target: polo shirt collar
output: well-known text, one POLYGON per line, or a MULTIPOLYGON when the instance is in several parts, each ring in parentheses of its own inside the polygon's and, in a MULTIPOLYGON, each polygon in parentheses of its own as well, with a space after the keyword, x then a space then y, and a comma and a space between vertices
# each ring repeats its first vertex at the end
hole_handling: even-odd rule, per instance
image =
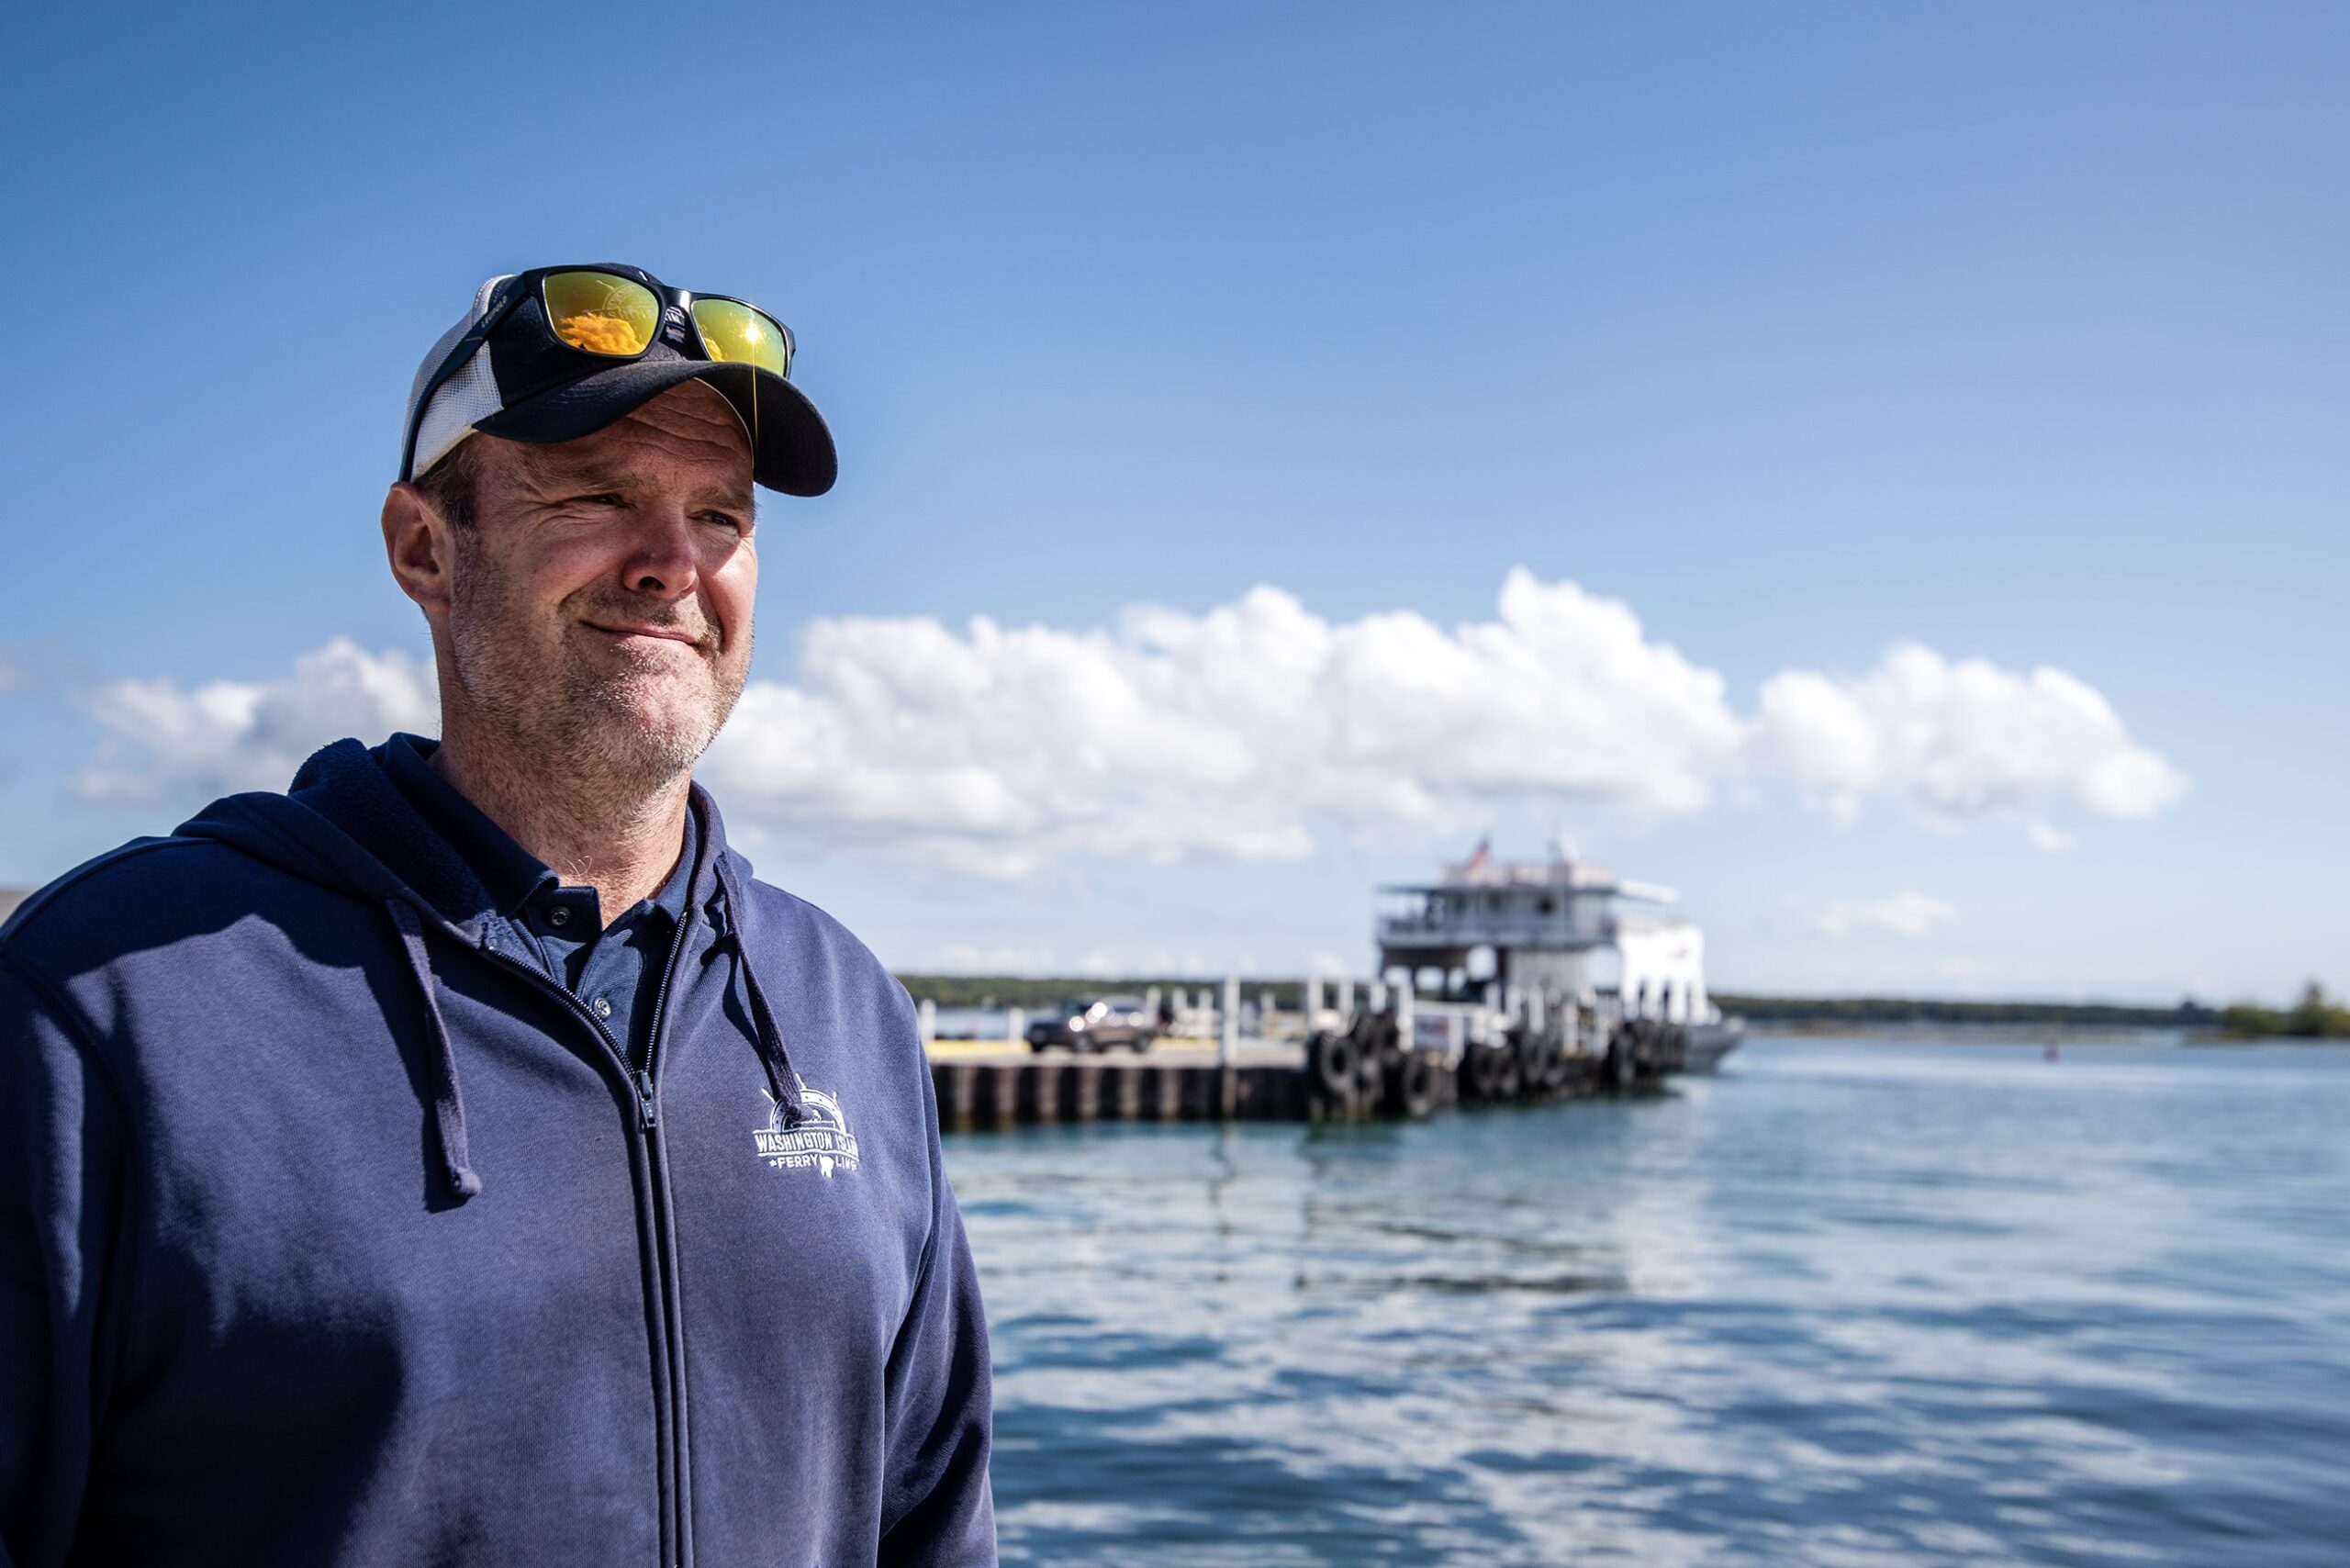
MULTIPOLYGON (((404 733, 395 733, 381 750, 385 772, 410 805, 444 838, 478 878, 498 913, 511 922, 535 899, 562 885, 559 878, 429 764, 440 742, 404 733)), ((698 856, 699 831, 697 812, 688 808, 678 862, 652 902, 673 920, 682 920, 690 893, 698 856)))

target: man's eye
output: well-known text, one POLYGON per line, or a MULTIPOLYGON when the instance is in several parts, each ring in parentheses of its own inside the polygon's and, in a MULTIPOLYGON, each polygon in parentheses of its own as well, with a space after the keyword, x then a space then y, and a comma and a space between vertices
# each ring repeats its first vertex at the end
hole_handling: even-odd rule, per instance
POLYGON ((704 521, 737 533, 744 532, 745 525, 744 520, 734 515, 722 512, 709 512, 702 515, 704 521))
POLYGON ((605 506, 617 507, 624 504, 622 497, 611 491, 574 497, 572 504, 586 506, 605 506))

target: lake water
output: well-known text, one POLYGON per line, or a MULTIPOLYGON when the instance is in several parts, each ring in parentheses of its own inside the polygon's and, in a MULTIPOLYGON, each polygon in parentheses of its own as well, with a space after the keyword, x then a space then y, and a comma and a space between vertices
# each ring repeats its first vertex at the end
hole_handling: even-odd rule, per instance
POLYGON ((1720 1076, 1652 1100, 1458 1114, 1407 1126, 1111 1126, 950 1137, 947 1159, 984 1274, 998 1370, 996 1490, 1007 1563, 2344 1564, 2350 1543, 2350 1050, 2073 1045, 2053 1064, 2033 1046, 1763 1039, 1749 1042, 1720 1076))

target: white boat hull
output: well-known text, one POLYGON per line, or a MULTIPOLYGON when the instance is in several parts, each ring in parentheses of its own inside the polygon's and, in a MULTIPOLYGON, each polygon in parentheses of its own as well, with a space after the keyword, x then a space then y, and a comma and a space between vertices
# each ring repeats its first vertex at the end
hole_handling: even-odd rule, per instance
POLYGON ((1730 1019, 1718 1022, 1686 1025, 1686 1040, 1683 1072, 1707 1073, 1714 1071, 1721 1060, 1743 1040, 1743 1019, 1730 1019))

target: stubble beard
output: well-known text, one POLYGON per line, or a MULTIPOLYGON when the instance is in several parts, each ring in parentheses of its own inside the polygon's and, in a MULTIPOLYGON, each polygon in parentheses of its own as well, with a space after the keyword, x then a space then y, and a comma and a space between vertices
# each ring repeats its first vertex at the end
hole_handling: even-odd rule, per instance
POLYGON ((485 740, 503 753, 496 764, 515 781, 619 811, 630 810, 688 772, 718 734, 742 691, 749 660, 714 660, 699 650, 615 647, 592 659, 578 639, 601 634, 570 630, 583 611, 589 620, 634 622, 665 619, 638 604, 565 601, 552 642, 529 606, 514 595, 499 566, 461 533, 450 607, 451 656, 457 686, 485 740))

